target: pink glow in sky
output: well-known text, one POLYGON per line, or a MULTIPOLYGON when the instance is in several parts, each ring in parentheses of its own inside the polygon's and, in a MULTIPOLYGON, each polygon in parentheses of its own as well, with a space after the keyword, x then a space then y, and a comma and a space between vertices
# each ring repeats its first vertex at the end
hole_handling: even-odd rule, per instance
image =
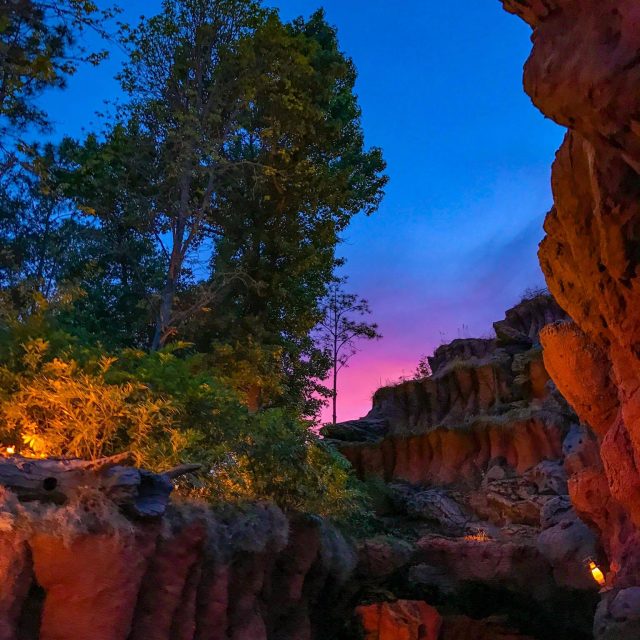
MULTIPOLYGON (((471 206, 468 215, 457 218, 455 228, 460 238, 448 237, 427 219, 416 216, 410 226, 395 227, 384 219, 391 211, 384 207, 375 218, 359 220, 352 225, 379 225, 382 239, 379 243, 363 242, 361 232, 355 228, 345 243, 344 252, 349 257, 345 272, 350 275, 349 288, 369 299, 373 312, 371 318, 377 322, 384 337, 380 341, 360 343, 361 351, 355 355, 349 367, 339 372, 338 417, 340 421, 361 417, 370 410, 372 395, 378 387, 396 382, 402 377, 411 377, 422 355, 430 355, 437 346, 459 337, 486 337, 492 334, 492 323, 503 318, 506 310, 518 302, 525 289, 545 284, 536 259, 537 245, 542 237, 542 220, 551 198, 547 184, 548 167, 539 167, 507 180, 498 180, 492 189, 471 206), (383 264, 386 268, 374 271, 373 264, 383 264), (528 195, 521 198, 521 188, 528 195)), ((331 420, 328 407, 322 414, 322 421, 331 420)))

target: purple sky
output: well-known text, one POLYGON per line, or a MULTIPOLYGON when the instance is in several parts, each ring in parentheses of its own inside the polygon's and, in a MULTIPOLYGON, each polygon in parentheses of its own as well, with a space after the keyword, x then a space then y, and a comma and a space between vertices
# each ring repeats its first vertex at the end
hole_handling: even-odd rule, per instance
MULTIPOLYGON (((354 60, 360 75, 357 88, 363 112, 363 122, 368 144, 383 147, 391 180, 381 209, 371 218, 355 218, 339 251, 348 260, 344 272, 350 279, 350 289, 369 299, 384 340, 367 344, 341 374, 339 393, 339 420, 354 418, 367 412, 375 388, 412 373, 421 354, 430 354, 440 343, 463 335, 484 336, 526 288, 543 284, 535 252, 542 235, 542 220, 551 203, 549 181, 551 161, 564 132, 537 112, 522 90, 522 67, 530 47, 528 27, 502 10, 499 0, 463 0, 453 3, 430 0, 270 0, 287 19, 324 5, 329 21, 338 27, 342 47, 354 60)), ((116 50, 110 61, 97 69, 85 69, 72 80, 68 92, 49 94, 46 101, 60 132, 80 135, 82 126, 88 126, 104 100, 119 93, 112 77, 119 67, 120 55, 116 50)), ((158 0, 128 0, 125 16, 133 21, 140 13, 151 14, 160 6, 158 0)))

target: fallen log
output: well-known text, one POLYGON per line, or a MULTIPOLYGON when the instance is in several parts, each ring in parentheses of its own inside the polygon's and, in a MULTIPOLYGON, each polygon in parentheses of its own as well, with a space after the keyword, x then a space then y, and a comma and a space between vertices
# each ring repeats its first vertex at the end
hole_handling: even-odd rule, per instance
POLYGON ((17 455, 0 458, 0 485, 9 488, 22 502, 37 501, 63 504, 88 488, 97 489, 132 516, 144 518, 161 516, 165 512, 173 486, 172 479, 199 469, 199 465, 181 465, 162 475, 121 464, 131 459, 129 454, 121 454, 116 456, 89 461, 75 459, 32 459, 17 455))

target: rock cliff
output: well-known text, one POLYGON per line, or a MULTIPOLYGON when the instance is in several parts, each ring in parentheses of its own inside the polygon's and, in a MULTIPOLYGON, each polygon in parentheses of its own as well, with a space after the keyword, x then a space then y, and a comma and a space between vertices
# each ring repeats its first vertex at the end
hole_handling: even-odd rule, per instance
POLYGON ((378 475, 387 481, 402 480, 414 483, 442 484, 467 481, 470 485, 477 484, 495 460, 503 460, 520 475, 545 459, 561 459, 562 443, 575 417, 550 381, 542 360, 542 352, 538 338, 539 329, 549 323, 567 318, 549 295, 541 294, 522 302, 507 312, 505 319, 495 323, 496 339, 459 339, 439 347, 429 360, 433 375, 421 380, 412 380, 378 390, 374 395, 372 411, 363 419, 326 427, 323 435, 333 440, 362 476, 378 475))
POLYGON ((546 366, 558 387, 580 416, 598 436, 599 459, 577 466, 569 483, 571 498, 581 516, 599 531, 608 557, 606 572, 607 586, 596 616, 595 634, 598 639, 640 638, 640 394, 640 167, 640 5, 634 0, 503 0, 506 9, 520 16, 533 27, 533 51, 525 66, 524 85, 536 106, 546 115, 569 129, 553 165, 552 180, 554 205, 545 222, 546 236, 538 254, 551 292, 574 322, 551 325, 541 333, 546 366))
MULTIPOLYGON (((242 509, 213 510, 204 504, 173 501, 151 516, 140 517, 121 505, 121 495, 110 494, 90 473, 74 481, 75 490, 65 501, 27 496, 0 487, 0 640, 236 640, 333 638, 350 612, 339 598, 357 562, 355 551, 336 530, 318 518, 294 515, 288 518, 273 505, 258 504, 242 509)), ((120 475, 135 475, 137 470, 122 468, 120 475)), ((68 478, 64 474, 50 477, 63 484, 68 478)), ((25 472, 39 462, 25 461, 25 472)))
POLYGON ((361 477, 383 479, 392 505, 382 517, 396 538, 367 540, 360 545, 359 573, 377 580, 407 604, 382 606, 379 602, 359 611, 370 638, 385 638, 384 628, 394 622, 410 636, 422 624, 426 630, 432 605, 443 618, 439 637, 589 638, 599 588, 588 569, 588 558, 600 563, 601 551, 595 532, 580 520, 568 496, 568 484, 579 469, 598 459, 595 436, 579 420, 556 389, 545 369, 539 335, 545 324, 568 321, 566 315, 549 295, 542 293, 522 301, 495 324, 496 338, 456 340, 437 349, 430 361, 432 376, 381 389, 374 395, 372 411, 363 419, 324 428, 324 433, 352 463, 361 477))

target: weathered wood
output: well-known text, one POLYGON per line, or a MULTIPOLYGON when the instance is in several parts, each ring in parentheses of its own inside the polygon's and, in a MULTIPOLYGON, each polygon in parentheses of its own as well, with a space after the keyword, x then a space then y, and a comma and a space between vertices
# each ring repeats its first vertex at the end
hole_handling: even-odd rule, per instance
POLYGON ((179 465, 161 474, 172 480, 187 474, 192 473, 199 471, 203 466, 199 464, 182 464, 184 465, 179 465))
POLYGON ((33 459, 16 456, 0 458, 0 484, 15 493, 21 501, 39 501, 63 504, 88 488, 97 489, 128 513, 137 517, 160 517, 165 511, 173 486, 171 479, 178 476, 169 476, 120 465, 131 457, 127 453, 116 456, 90 461, 71 459, 33 459))

